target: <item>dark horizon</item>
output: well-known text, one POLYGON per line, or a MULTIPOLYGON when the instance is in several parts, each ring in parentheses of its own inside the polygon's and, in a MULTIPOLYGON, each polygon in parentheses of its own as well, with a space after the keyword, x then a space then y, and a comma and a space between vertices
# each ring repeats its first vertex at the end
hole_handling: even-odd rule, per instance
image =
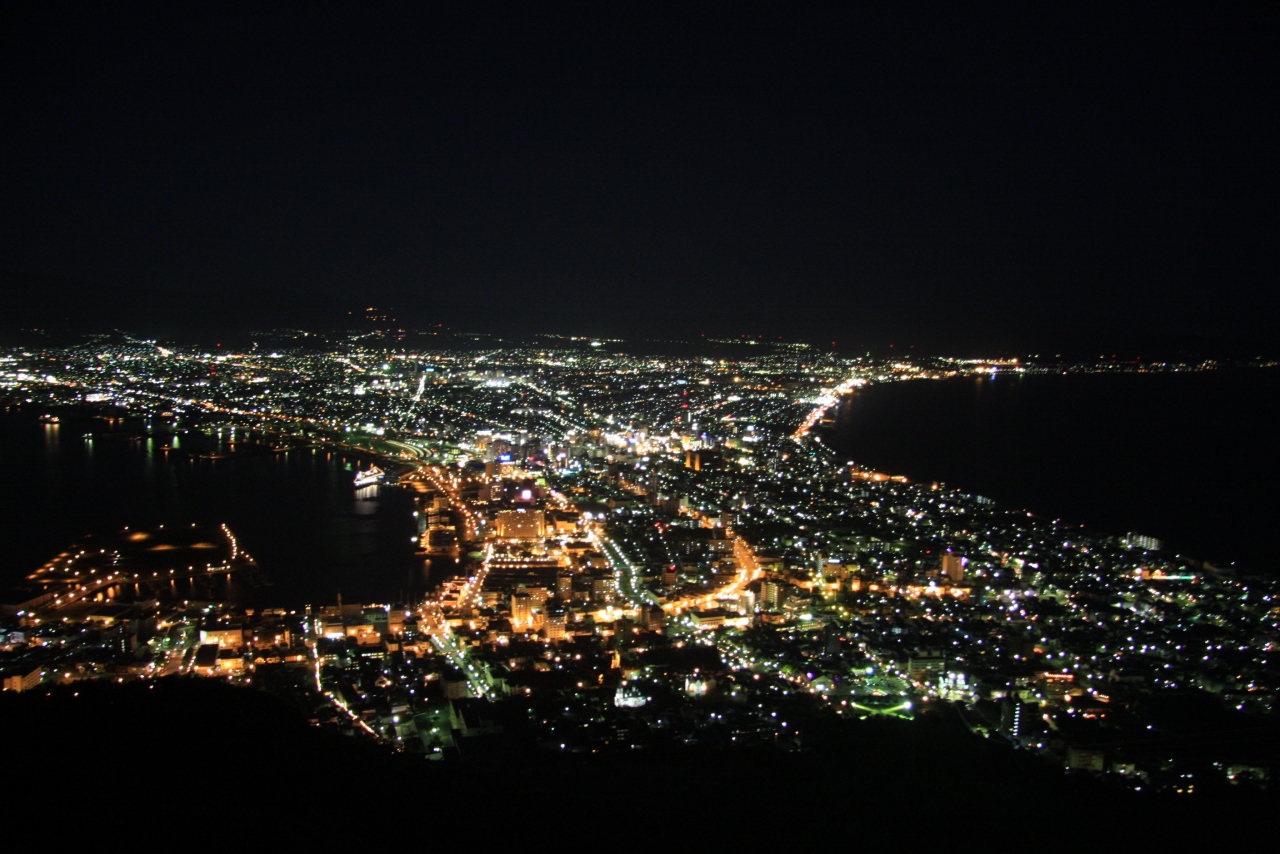
POLYGON ((610 323, 608 318, 560 317, 535 313, 502 315, 461 310, 427 315, 384 303, 376 307, 391 314, 395 322, 374 325, 360 318, 361 304, 319 306, 278 294, 245 291, 222 295, 176 312, 163 296, 141 297, 123 304, 108 287, 79 282, 0 273, 0 294, 34 293, 51 305, 8 306, 0 332, 0 345, 61 347, 78 344, 93 336, 121 333, 147 340, 190 346, 248 346, 264 333, 296 330, 333 338, 352 332, 380 331, 387 346, 414 348, 434 332, 456 336, 448 346, 459 346, 466 335, 494 336, 511 343, 563 337, 608 339, 638 351, 666 345, 713 346, 735 342, 762 344, 799 343, 844 356, 894 356, 1015 357, 1135 360, 1273 360, 1280 356, 1280 342, 1266 333, 1226 334, 1180 330, 1108 331, 1080 327, 1065 329, 1011 329, 978 337, 947 330, 906 337, 870 330, 847 331, 837 339, 828 340, 819 329, 749 320, 736 324, 712 317, 661 318, 648 323, 610 323))
POLYGON ((115 327, 172 338, 275 326, 334 329, 349 309, 392 306, 403 325, 660 338, 748 334, 858 347, 908 346, 955 351, 1254 349, 1271 344, 1278 318, 1269 291, 1277 277, 1276 134, 1265 117, 1277 94, 1270 58, 1278 15, 1266 5, 1217 10, 1018 10, 1011 14, 888 12, 674 9, 336 13, 305 6, 264 9, 77 8, 14 3, 4 9, 5 114, 0 315, 8 326, 115 327))

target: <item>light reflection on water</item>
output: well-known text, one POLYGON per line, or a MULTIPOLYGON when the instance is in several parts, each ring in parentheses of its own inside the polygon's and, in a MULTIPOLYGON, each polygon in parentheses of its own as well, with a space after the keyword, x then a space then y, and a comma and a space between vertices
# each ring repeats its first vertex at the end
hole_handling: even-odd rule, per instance
POLYGON ((350 481, 362 459, 326 450, 306 449, 222 459, 202 459, 194 453, 225 453, 248 439, 242 432, 205 439, 196 435, 140 437, 143 422, 120 423, 63 415, 61 425, 42 423, 31 413, 1 413, 0 418, 0 479, 8 488, 0 492, 0 539, 7 545, 0 584, 12 584, 87 533, 111 533, 121 529, 226 522, 273 584, 239 591, 237 579, 230 579, 231 589, 264 605, 295 606, 333 601, 340 589, 345 601, 386 601, 423 592, 429 570, 411 541, 416 529, 411 492, 384 485, 355 489, 350 481), (90 431, 104 433, 88 440, 80 438, 90 431), (62 435, 78 437, 76 442, 63 442, 62 435), (122 435, 131 429, 136 440, 122 435), (165 452, 166 443, 179 450, 165 452))

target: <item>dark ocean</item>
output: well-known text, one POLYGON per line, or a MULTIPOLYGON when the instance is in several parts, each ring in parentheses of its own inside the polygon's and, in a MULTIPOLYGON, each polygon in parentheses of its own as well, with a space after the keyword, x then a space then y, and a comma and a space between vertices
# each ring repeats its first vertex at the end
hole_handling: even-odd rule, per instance
POLYGON ((1275 413, 1280 411, 1280 369, 1255 369, 1188 373, 1040 375, 887 383, 864 388, 840 414, 827 440, 860 464, 926 481, 937 480, 1035 513, 1113 533, 1135 531, 1164 539, 1167 548, 1194 557, 1269 572, 1280 567, 1270 536, 1280 518, 1280 445, 1276 440, 1275 413))
MULTIPOLYGON (((352 482, 359 457, 320 450, 303 449, 214 460, 161 451, 169 436, 129 440, 139 425, 119 425, 121 437, 84 438, 85 432, 106 430, 104 421, 60 413, 60 424, 42 424, 36 411, 0 413, 0 533, 5 547, 0 562, 0 588, 12 585, 85 534, 111 534, 124 527, 226 523, 273 584, 251 592, 254 604, 288 606, 332 603, 340 589, 346 602, 385 601, 422 589, 427 581, 422 559, 414 556, 415 522, 411 492, 382 485, 356 490, 352 482)), ((178 436, 178 448, 198 442, 195 436, 178 436)))

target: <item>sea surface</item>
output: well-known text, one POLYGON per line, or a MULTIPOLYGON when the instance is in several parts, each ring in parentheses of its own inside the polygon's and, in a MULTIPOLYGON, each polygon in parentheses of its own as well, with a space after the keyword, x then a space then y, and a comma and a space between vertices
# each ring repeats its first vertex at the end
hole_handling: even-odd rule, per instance
MULTIPOLYGON (((227 524, 272 584, 249 594, 256 605, 288 607, 333 603, 340 590, 345 602, 385 602, 423 592, 429 569, 415 553, 412 493, 392 486, 353 487, 354 471, 369 460, 325 450, 302 449, 213 460, 162 450, 175 439, 165 436, 135 438, 140 423, 116 424, 117 434, 85 439, 86 432, 107 430, 104 420, 61 413, 60 424, 41 423, 36 411, 0 413, 0 576, 0 588, 11 585, 86 534, 110 534, 127 526, 135 529, 188 524, 227 524)), ((177 436, 178 448, 200 441, 196 436, 177 436)))
POLYGON ((1160 538, 1175 552, 1256 571, 1280 572, 1280 545, 1274 537, 1280 524, 1280 447, 1275 413, 1280 411, 1280 369, 1262 369, 1201 372, 999 376, 938 381, 918 380, 874 385, 859 391, 840 413, 826 440, 862 465, 924 481, 938 481, 1032 512, 1111 533, 1138 532, 1160 538))

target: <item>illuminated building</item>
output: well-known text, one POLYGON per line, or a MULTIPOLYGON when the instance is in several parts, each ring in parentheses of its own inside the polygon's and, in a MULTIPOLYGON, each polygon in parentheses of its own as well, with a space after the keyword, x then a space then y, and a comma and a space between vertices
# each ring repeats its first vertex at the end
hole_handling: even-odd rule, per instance
POLYGON ((528 593, 521 591, 513 594, 511 598, 511 620, 514 628, 524 628, 530 626, 533 621, 533 609, 535 601, 528 593))
POLYGON ((714 608, 710 609, 692 611, 689 616, 695 628, 699 630, 707 630, 728 626, 744 628, 751 623, 749 618, 740 616, 723 608, 714 608))
POLYGON ((547 535, 543 510, 519 510, 505 510, 498 513, 496 519, 496 528, 498 536, 507 539, 542 539, 547 535))
POLYGON ((1074 684, 1074 675, 1069 673, 1057 673, 1047 672, 1040 675, 1042 690, 1046 698, 1051 701, 1062 702, 1069 695, 1074 694, 1078 695, 1084 693, 1077 690, 1074 684))
POLYGON ((644 606, 641 610, 641 619, 645 629, 649 631, 660 631, 664 626, 666 621, 666 617, 665 613, 661 607, 656 605, 644 606))
POLYGON ((765 608, 778 612, 786 604, 787 596, 787 585, 775 580, 766 580, 762 586, 762 603, 765 608))
POLYGON ((923 681, 929 677, 942 673, 946 667, 946 660, 941 650, 921 650, 912 655, 908 661, 908 671, 911 678, 916 681, 923 681))
POLYGON ((661 578, 662 584, 666 589, 670 590, 674 588, 677 582, 677 569, 675 565, 669 565, 663 568, 661 578))
POLYGON ((244 645, 243 630, 241 626, 223 625, 200 629, 200 644, 213 644, 222 649, 238 649, 244 645))
POLYGON ((40 682, 43 674, 42 669, 38 666, 29 671, 16 673, 4 677, 3 684, 3 690, 7 691, 20 692, 36 687, 40 682))
POLYGON ((1133 532, 1129 532, 1121 541, 1126 547, 1142 549, 1148 551, 1158 551, 1163 548, 1163 541, 1154 537, 1133 532))
POLYGON ((591 595, 592 601, 599 603, 607 603, 611 601, 613 597, 613 585, 611 579, 603 578, 593 578, 592 582, 591 595))
POLYGON ((573 600, 573 575, 567 571, 557 572, 556 581, 556 596, 563 601, 568 602, 573 600))
POLYGON ((563 640, 566 635, 566 625, 567 609, 563 601, 557 597, 553 597, 545 602, 544 623, 543 629, 547 640, 563 640))
POLYGON ((1022 701, 1015 696, 1006 696, 1002 702, 1000 724, 1001 730, 1014 739, 1022 739, 1043 731, 1044 720, 1038 703, 1022 701))

